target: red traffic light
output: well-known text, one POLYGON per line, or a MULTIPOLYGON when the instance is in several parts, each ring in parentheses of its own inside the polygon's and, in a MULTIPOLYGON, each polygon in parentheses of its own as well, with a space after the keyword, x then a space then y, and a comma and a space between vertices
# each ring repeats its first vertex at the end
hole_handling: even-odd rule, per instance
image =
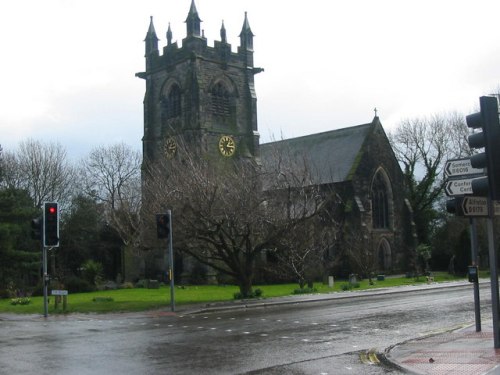
POLYGON ((43 229, 44 234, 43 239, 43 245, 46 247, 59 247, 59 225, 58 204, 55 202, 44 202, 43 229))

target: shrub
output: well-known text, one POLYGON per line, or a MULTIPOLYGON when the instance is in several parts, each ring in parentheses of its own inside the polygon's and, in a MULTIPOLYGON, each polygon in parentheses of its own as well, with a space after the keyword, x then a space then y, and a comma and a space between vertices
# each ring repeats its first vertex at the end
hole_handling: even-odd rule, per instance
POLYGON ((92 285, 97 285, 101 282, 102 278, 103 271, 103 267, 101 263, 93 261, 94 260, 86 260, 82 265, 82 269, 84 278, 92 285))
POLYGON ((299 294, 316 293, 317 291, 317 289, 315 288, 298 288, 300 289, 295 289, 293 292, 293 294, 299 294))
POLYGON ((11 299, 10 305, 26 305, 30 304, 31 301, 30 298, 26 297, 20 297, 22 298, 17 298, 11 299))
POLYGON ((349 283, 345 283, 341 284, 341 290, 343 291, 347 291, 352 289, 352 285, 349 283))
POLYGON ((91 292, 95 290, 95 286, 91 285, 87 280, 74 276, 66 278, 65 283, 64 283, 67 290, 71 293, 91 292))
POLYGON ((140 279, 142 280, 137 281, 135 285, 136 288, 146 288, 148 283, 148 281, 144 279, 140 279))
POLYGON ((234 293, 234 299, 245 299, 258 298, 262 296, 263 292, 261 289, 256 289, 256 290, 251 292, 249 295, 245 296, 240 292, 238 292, 234 293))
POLYGON ((134 287, 133 283, 129 282, 124 282, 121 286, 122 289, 133 289, 134 287))
POLYGON ((5 298, 10 298, 10 292, 9 294, 8 290, 4 289, 0 289, 0 299, 5 298))

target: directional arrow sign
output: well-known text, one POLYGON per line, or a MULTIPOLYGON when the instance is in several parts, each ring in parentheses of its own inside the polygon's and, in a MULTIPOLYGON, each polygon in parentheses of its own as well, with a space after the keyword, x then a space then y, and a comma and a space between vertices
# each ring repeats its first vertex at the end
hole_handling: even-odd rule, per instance
POLYGON ((463 195, 472 194, 472 187, 471 183, 474 178, 470 178, 466 179, 457 179, 446 181, 445 192, 447 196, 459 196, 463 195))
POLYGON ((487 197, 464 197, 462 203, 462 209, 464 216, 488 216, 487 197))
POLYGON ((463 158, 461 159, 456 159, 448 160, 445 165, 445 177, 449 177, 466 176, 475 175, 479 176, 483 174, 484 170, 480 168, 473 168, 471 164, 470 158, 463 158))
MULTIPOLYGON (((467 197, 459 198, 457 199, 461 199, 461 209, 459 215, 467 216, 471 216, 484 217, 488 216, 487 198, 485 197, 465 196, 467 197)), ((496 216, 500 216, 500 201, 493 201, 494 215, 496 216)))

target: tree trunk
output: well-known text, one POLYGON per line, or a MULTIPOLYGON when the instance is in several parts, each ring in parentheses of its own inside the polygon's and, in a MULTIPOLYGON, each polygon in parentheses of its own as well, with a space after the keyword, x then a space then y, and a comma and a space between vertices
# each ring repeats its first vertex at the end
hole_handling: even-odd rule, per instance
POLYGON ((252 296, 252 277, 247 275, 240 275, 240 277, 238 281, 239 285, 240 291, 242 298, 247 298, 252 296))
POLYGON ((304 289, 305 284, 305 280, 304 278, 300 278, 299 281, 299 285, 300 289, 304 289))

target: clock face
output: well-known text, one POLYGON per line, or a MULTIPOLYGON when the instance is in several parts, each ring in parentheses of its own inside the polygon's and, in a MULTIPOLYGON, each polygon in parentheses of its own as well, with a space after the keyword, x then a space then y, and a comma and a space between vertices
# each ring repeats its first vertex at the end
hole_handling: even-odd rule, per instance
POLYGON ((229 136, 222 136, 219 141, 219 150, 223 156, 229 157, 233 155, 235 152, 236 146, 235 142, 233 138, 229 136))
POLYGON ((175 156, 177 149, 177 145, 174 139, 170 137, 170 138, 167 139, 165 145, 165 151, 167 158, 171 159, 172 158, 175 156))

